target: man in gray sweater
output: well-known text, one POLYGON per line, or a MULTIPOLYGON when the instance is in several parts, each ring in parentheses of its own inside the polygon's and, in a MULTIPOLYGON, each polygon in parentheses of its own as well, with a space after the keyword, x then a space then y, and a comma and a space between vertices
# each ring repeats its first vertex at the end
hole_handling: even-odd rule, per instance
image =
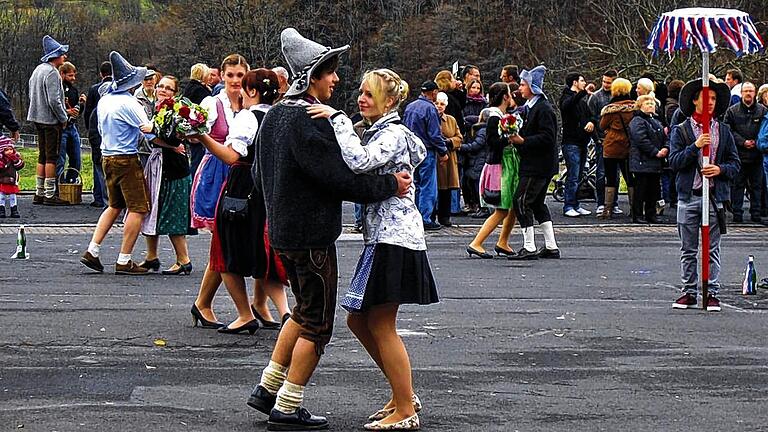
POLYGON ((57 206, 70 204, 55 195, 56 185, 56 164, 59 154, 62 132, 67 123, 68 117, 65 107, 62 80, 57 68, 67 60, 68 45, 62 45, 47 34, 43 39, 43 50, 44 54, 41 60, 41 64, 37 66, 29 80, 29 95, 30 103, 27 120, 34 123, 36 129, 39 153, 36 171, 36 192, 33 203, 57 206))

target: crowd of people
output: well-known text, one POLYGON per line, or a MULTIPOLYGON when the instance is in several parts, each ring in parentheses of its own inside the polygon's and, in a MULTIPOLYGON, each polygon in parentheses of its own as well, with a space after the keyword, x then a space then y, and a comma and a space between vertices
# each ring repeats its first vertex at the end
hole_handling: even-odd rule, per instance
MULTIPOLYGON (((551 180, 559 171, 558 155, 561 151, 567 170, 563 215, 581 218, 593 214, 577 198, 590 144, 597 151, 597 217, 606 219, 622 212, 617 201, 621 173, 627 188, 633 222, 656 223, 665 203, 676 209, 681 246, 683 294, 672 306, 681 310, 697 305, 698 279, 697 259, 703 178, 709 179, 712 206, 708 311, 719 311, 720 233, 725 229, 723 211, 730 204, 734 222, 743 220, 743 192, 749 193, 751 220, 761 222, 766 205, 764 152, 768 152, 768 84, 758 89, 737 70, 729 70, 724 83, 713 77, 708 100, 701 80, 661 83, 646 75, 633 84, 610 69, 596 86, 579 73, 567 74, 560 99, 554 104, 543 91, 547 69, 541 65, 521 71, 514 64, 502 67, 498 80, 485 91, 479 68, 470 64, 457 71, 442 70, 419 86, 420 96, 406 105, 410 86, 392 69, 367 71, 359 85, 358 110, 352 117, 327 105, 339 80, 336 70, 347 46, 330 49, 286 28, 281 35, 282 51, 289 68, 252 68, 243 56, 231 53, 216 69, 200 62, 192 66, 186 83, 152 65, 134 66, 114 50, 98 70, 102 78, 81 95, 75 86, 78 69, 67 60, 69 48, 47 35, 43 40, 43 58, 31 77, 28 119, 38 131, 38 153, 34 204, 57 206, 69 204, 57 195, 58 183, 74 181, 80 168, 78 117, 84 117, 94 163, 94 207, 104 208, 81 263, 94 271, 103 272, 101 244, 122 214, 124 227, 114 273, 124 275, 189 275, 193 269, 186 238, 203 230, 211 231, 208 261, 191 312, 194 325, 227 333, 255 333, 259 328, 281 329, 272 356, 247 404, 268 415, 270 430, 325 429, 329 422, 302 407, 304 390, 332 334, 336 307, 338 275, 335 242, 341 232, 342 200, 356 203, 356 228, 363 233, 364 246, 350 285, 340 304, 349 312, 347 324, 392 386, 390 400, 364 424, 368 430, 418 430, 421 403, 413 388, 409 355, 395 328, 400 304, 433 304, 439 297, 428 259, 425 232, 452 226, 451 215, 466 213, 486 220, 466 249, 469 257, 494 258, 482 245, 500 224, 494 254, 516 261, 561 258, 546 197, 551 180), (153 119, 174 98, 182 96, 207 111, 206 133, 161 135, 153 119), (217 319, 212 303, 222 282, 235 305, 238 317, 226 325, 217 319), (159 237, 167 235, 175 253, 175 264, 160 271, 159 237), (133 261, 133 251, 140 233, 147 243, 142 262, 133 261), (510 246, 510 236, 517 223, 523 238, 520 249, 510 246), (707 108, 712 116, 711 134, 701 126, 707 108), (710 146, 712 162, 702 164, 701 149, 710 146), (545 243, 537 249, 534 226, 539 225, 545 243), (291 311, 285 288, 290 287, 297 303, 291 311), (245 279, 253 278, 253 296, 249 298, 245 279)), ((0 205, 9 199, 12 217, 19 217, 15 194, 23 161, 14 148, 20 127, 4 94, 0 93, 0 119, 11 135, 0 140, 0 205)))

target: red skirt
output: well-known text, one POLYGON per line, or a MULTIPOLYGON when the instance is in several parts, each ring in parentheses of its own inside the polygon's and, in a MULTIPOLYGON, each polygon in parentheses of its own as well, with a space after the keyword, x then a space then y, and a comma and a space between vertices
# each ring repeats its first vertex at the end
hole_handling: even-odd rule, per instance
POLYGON ((0 184, 0 193, 7 194, 18 194, 20 190, 19 189, 18 185, 12 184, 0 184))

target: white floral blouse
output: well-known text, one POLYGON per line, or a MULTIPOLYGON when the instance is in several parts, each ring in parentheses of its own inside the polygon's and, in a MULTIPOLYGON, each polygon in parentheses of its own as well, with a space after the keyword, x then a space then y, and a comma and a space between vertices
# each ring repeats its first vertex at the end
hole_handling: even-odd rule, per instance
MULTIPOLYGON (((355 132, 351 120, 342 113, 333 116, 330 120, 341 149, 342 157, 351 170, 356 173, 393 174, 404 170, 413 176, 415 169, 426 157, 426 148, 421 140, 406 127, 399 122, 400 118, 397 111, 384 116, 365 131, 361 140, 355 132)), ((406 197, 394 196, 380 202, 364 205, 363 230, 365 245, 384 243, 399 246, 413 250, 426 250, 422 219, 415 203, 415 189, 412 185, 406 197)))

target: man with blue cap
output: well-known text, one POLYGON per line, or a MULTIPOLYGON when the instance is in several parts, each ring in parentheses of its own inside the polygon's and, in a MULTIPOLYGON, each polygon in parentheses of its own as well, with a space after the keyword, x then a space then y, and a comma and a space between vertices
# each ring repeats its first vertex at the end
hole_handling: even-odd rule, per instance
POLYGON ((39 154, 36 170, 36 192, 32 203, 58 206, 70 204, 55 195, 56 187, 56 165, 58 158, 63 128, 67 126, 68 116, 65 106, 63 84, 58 69, 67 59, 68 45, 62 45, 47 34, 43 39, 43 55, 41 59, 42 63, 35 68, 29 80, 29 95, 30 103, 27 117, 28 121, 34 123, 36 129, 39 154))
POLYGON ((524 239, 524 247, 516 254, 508 259, 526 260, 542 258, 560 258, 560 253, 555 238, 550 211, 545 203, 548 186, 554 174, 558 172, 557 137, 557 121, 555 111, 542 90, 546 68, 541 65, 529 70, 524 70, 520 75, 521 79, 520 92, 527 101, 525 105, 525 120, 519 134, 511 137, 510 141, 516 146, 520 155, 519 184, 515 197, 515 209, 524 239), (534 217, 539 224, 545 238, 545 246, 537 250, 534 239, 534 217))
POLYGON ((123 210, 126 210, 121 247, 115 267, 115 274, 132 275, 145 275, 148 270, 139 266, 132 261, 131 254, 140 231, 142 221, 149 208, 149 198, 142 166, 139 159, 138 146, 143 132, 147 133, 152 130, 152 124, 142 106, 133 96, 131 91, 142 83, 147 71, 145 67, 135 67, 130 64, 116 51, 112 51, 109 56, 113 74, 113 81, 103 83, 98 91, 106 91, 97 104, 98 130, 102 138, 101 146, 109 200, 109 204, 100 217, 90 243, 80 262, 87 267, 98 272, 103 272, 104 268, 99 258, 101 243, 123 210))

